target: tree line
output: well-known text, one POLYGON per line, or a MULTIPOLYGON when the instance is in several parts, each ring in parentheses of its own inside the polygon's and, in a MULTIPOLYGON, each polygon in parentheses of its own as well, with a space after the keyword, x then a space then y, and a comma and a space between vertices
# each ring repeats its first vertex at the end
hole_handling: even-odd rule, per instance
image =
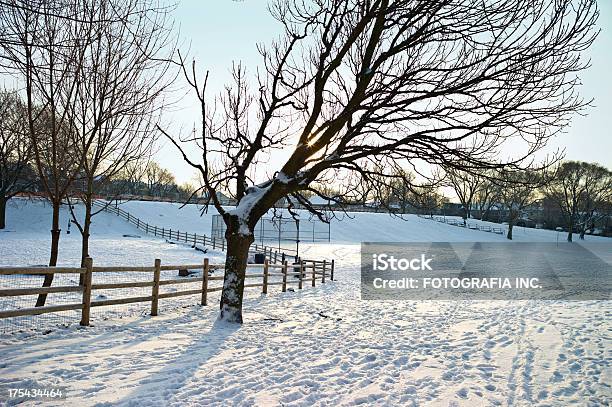
POLYGON ((452 169, 445 172, 444 184, 452 189, 460 202, 464 221, 472 217, 475 211, 482 220, 506 221, 508 225, 507 238, 512 239, 513 227, 522 219, 531 217, 542 226, 551 229, 561 228, 567 232, 567 241, 571 242, 576 232, 582 240, 588 231, 594 232, 598 223, 602 228, 602 233, 608 234, 609 219, 612 215, 612 172, 600 164, 577 161, 563 161, 541 171, 527 170, 516 173, 470 172, 452 169))

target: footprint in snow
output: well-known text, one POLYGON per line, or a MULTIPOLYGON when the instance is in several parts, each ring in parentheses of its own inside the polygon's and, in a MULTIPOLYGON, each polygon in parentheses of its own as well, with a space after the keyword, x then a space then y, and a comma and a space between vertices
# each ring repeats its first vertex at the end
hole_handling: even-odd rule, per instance
POLYGON ((468 390, 466 388, 462 388, 456 392, 457 396, 463 399, 467 399, 468 395, 468 390))

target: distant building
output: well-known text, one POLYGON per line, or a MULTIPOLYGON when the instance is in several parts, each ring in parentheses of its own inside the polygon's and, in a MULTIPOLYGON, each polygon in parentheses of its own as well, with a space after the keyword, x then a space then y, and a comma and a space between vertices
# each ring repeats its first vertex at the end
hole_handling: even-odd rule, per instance
MULTIPOLYGON (((236 200, 217 190, 216 195, 217 199, 221 205, 226 206, 233 206, 237 204, 236 200)), ((208 193, 204 193, 199 199, 200 203, 203 203, 208 201, 208 193)), ((212 199, 211 202, 212 204, 212 199)))

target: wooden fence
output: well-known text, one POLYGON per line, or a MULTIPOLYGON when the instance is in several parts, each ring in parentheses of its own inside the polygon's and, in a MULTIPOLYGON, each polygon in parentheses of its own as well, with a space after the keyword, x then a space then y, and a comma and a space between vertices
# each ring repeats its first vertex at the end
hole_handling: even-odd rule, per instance
POLYGON ((473 223, 468 223, 458 219, 442 217, 439 216, 431 217, 423 215, 418 215, 419 217, 432 220, 454 226, 463 227, 473 230, 477 230, 485 232, 489 232, 499 234, 505 234, 503 228, 499 227, 492 227, 488 225, 480 225, 473 223))
MULTIPOLYGON (((163 265, 160 260, 156 259, 153 266, 147 267, 124 266, 114 267, 94 267, 92 258, 87 258, 84 268, 58 267, 0 267, 0 275, 84 274, 83 285, 74 286, 36 287, 0 289, 0 297, 30 296, 34 295, 78 292, 82 293, 82 301, 77 303, 8 310, 0 310, 0 319, 13 317, 37 315, 62 311, 81 310, 80 325, 88 326, 90 322, 90 311, 92 307, 100 307, 123 304, 150 302, 150 316, 158 316, 158 305, 160 300, 182 296, 198 295, 200 305, 207 305, 208 293, 222 290, 222 286, 209 286, 210 282, 223 280, 223 276, 210 276, 208 271, 225 269, 223 264, 210 264, 208 259, 204 259, 203 264, 163 265), (119 273, 134 272, 151 273, 151 281, 92 284, 92 274, 101 273, 119 273), (151 295, 92 301, 92 291, 104 289, 135 288, 138 287, 151 287, 151 295), (189 277, 160 280, 161 271, 186 270, 202 269, 202 277, 189 277), (165 293, 160 293, 160 286, 201 282, 201 288, 165 293)), ((259 282, 245 284, 245 289, 260 287, 263 294, 267 294, 270 286, 281 285, 281 292, 286 292, 289 285, 296 284, 298 289, 302 289, 306 285, 316 286, 317 282, 325 283, 327 279, 334 280, 334 261, 302 260, 298 263, 289 264, 286 260, 279 264, 272 264, 266 259, 264 264, 248 264, 245 281, 260 280, 259 282), (281 281, 270 281, 270 277, 280 277, 281 281), (248 272, 253 270, 259 271, 258 273, 248 272)))
MULTIPOLYGON (((198 244, 211 247, 215 250, 225 251, 225 239, 213 237, 209 237, 204 234, 190 233, 152 225, 122 209, 99 201, 94 201, 94 205, 110 213, 117 215, 146 233, 155 236, 178 242, 190 243, 195 246, 198 244)), ((297 252, 292 249, 285 249, 281 250, 265 245, 252 244, 249 250, 252 253, 263 253, 269 258, 271 263, 281 263, 285 259, 297 256, 297 252)))

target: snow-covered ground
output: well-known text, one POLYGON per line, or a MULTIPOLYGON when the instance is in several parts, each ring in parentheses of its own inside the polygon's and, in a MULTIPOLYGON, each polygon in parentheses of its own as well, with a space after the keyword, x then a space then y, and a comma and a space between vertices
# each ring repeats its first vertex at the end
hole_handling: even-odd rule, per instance
MULTIPOLYGON (((66 388, 68 405, 206 405, 442 405, 609 405, 612 394, 612 326, 610 301, 361 301, 359 241, 504 241, 503 236, 455 227, 412 216, 405 222, 380 214, 357 213, 354 218, 332 223, 332 244, 305 244, 303 256, 336 258, 336 282, 300 291, 280 293, 280 287, 273 287, 267 297, 252 291, 245 302, 245 324, 239 328, 216 323, 218 294, 211 297, 210 306, 163 309, 158 317, 135 314, 122 319, 94 320, 94 327, 57 329, 45 335, 7 335, 0 337, 0 388, 58 386, 66 388)), ((112 215, 101 214, 96 218, 91 256, 106 264, 150 264, 154 257, 176 261, 199 261, 204 255, 188 247, 170 244, 150 237, 126 238, 122 235, 141 233, 112 215)), ((47 209, 32 204, 9 207, 9 232, 0 232, 0 265, 45 263, 48 243, 47 209), (39 223, 26 229, 25 223, 39 223)), ((209 232, 211 218, 200 217, 196 207, 180 210, 169 204, 131 202, 125 209, 157 225, 195 232, 209 232)), ((79 252, 78 234, 74 229, 71 235, 62 235, 61 264, 78 264, 79 252)), ((517 228, 515 235, 518 241, 556 241, 556 232, 517 228)))
MULTIPOLYGON (((169 244, 165 240, 152 238, 116 216, 104 212, 94 215, 90 241, 90 255, 98 265, 122 265, 151 266, 155 258, 161 258, 165 263, 190 262, 201 262, 204 257, 210 257, 211 251, 206 255, 187 246, 169 244)), ((7 209, 7 228, 0 231, 0 266, 19 265, 43 265, 48 263, 50 242, 50 223, 51 207, 44 201, 30 201, 23 199, 11 199, 7 209)), ((67 207, 63 206, 60 213, 60 223, 61 233, 58 265, 72 266, 80 264, 81 248, 81 237, 75 225, 71 225, 69 234, 67 234, 70 213, 67 207)), ((82 206, 78 205, 74 208, 78 216, 82 216, 83 210, 82 206)), ((214 253, 218 258, 221 253, 214 253)))
MULTIPOLYGON (((330 230, 332 243, 359 243, 363 241, 371 241, 382 242, 388 241, 399 242, 466 241, 470 242, 479 241, 507 241, 504 235, 454 227, 414 215, 403 215, 403 220, 386 214, 374 213, 354 212, 356 213, 340 214, 331 221, 330 230)), ((200 206, 192 204, 183 206, 177 203, 167 203, 132 201, 121 204, 121 208, 149 223, 161 227, 178 229, 182 232, 186 231, 190 233, 210 234, 212 222, 212 216, 217 212, 211 207, 207 213, 202 213, 200 206)), ((557 238, 557 231, 520 227, 514 226, 514 241, 544 241, 554 242, 557 238)), ((474 223, 500 227, 506 230, 507 226, 471 219, 468 223, 474 223)), ((609 239, 592 236, 586 236, 590 240, 611 241, 609 239)), ((304 211, 298 211, 307 220, 310 216, 304 211)), ((565 236, 562 232, 559 239, 563 240, 565 236)))

